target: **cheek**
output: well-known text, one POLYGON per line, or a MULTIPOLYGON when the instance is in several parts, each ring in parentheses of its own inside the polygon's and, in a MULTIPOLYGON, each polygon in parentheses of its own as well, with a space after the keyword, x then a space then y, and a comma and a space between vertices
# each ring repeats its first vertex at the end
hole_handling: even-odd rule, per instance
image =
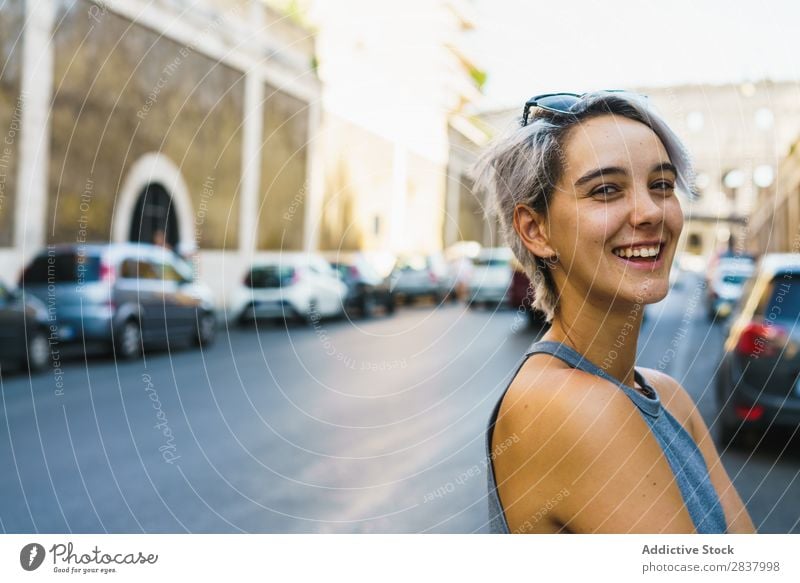
POLYGON ((665 218, 670 228, 676 236, 680 234, 683 228, 684 222, 684 215, 679 200, 675 195, 669 202, 665 210, 665 218))
POLYGON ((624 210, 615 205, 599 205, 595 208, 583 210, 578 216, 577 228, 578 236, 577 244, 584 252, 593 249, 599 253, 603 251, 605 244, 626 224, 626 216, 624 210))

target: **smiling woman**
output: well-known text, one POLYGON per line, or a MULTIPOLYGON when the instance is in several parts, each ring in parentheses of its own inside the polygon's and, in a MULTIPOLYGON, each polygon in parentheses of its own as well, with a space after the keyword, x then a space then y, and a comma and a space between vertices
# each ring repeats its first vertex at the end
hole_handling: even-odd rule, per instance
POLYGON ((494 532, 569 533, 692 533, 754 532, 754 527, 721 462, 701 415, 682 386, 663 373, 634 367, 644 305, 662 300, 669 289, 669 271, 684 221, 676 190, 691 191, 692 168, 680 140, 638 95, 605 91, 584 95, 552 94, 531 99, 525 106, 522 127, 497 140, 478 163, 476 184, 488 191, 506 240, 528 273, 535 289, 534 305, 546 314, 552 328, 529 348, 491 417, 487 433, 490 517, 494 532), (499 455, 495 444, 513 443, 499 455))

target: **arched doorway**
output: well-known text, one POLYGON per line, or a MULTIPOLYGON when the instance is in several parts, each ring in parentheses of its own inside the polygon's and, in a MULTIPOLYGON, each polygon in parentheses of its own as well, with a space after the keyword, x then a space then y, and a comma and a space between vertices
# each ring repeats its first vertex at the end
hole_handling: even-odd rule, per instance
POLYGON ((136 202, 130 225, 129 238, 130 242, 152 243, 159 244, 166 243, 171 249, 177 249, 180 237, 176 210, 169 192, 159 183, 150 183, 143 189, 136 202))

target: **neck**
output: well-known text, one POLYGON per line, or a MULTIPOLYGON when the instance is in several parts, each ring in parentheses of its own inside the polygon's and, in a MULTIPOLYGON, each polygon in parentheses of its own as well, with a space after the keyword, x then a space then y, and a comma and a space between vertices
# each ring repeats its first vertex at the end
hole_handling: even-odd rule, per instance
POLYGON ((562 302, 553 320, 550 330, 544 335, 543 340, 560 342, 569 346, 612 376, 630 387, 635 387, 634 369, 638 339, 644 306, 642 304, 622 303, 612 305, 594 306, 587 297, 586 301, 562 302))

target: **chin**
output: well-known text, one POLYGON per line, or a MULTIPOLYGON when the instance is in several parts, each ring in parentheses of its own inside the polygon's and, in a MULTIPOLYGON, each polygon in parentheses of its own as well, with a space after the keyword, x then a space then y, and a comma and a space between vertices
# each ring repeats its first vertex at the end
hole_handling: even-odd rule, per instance
POLYGON ((640 288, 635 290, 631 296, 632 303, 651 304, 658 303, 667 297, 669 286, 668 278, 665 278, 648 282, 640 288))

